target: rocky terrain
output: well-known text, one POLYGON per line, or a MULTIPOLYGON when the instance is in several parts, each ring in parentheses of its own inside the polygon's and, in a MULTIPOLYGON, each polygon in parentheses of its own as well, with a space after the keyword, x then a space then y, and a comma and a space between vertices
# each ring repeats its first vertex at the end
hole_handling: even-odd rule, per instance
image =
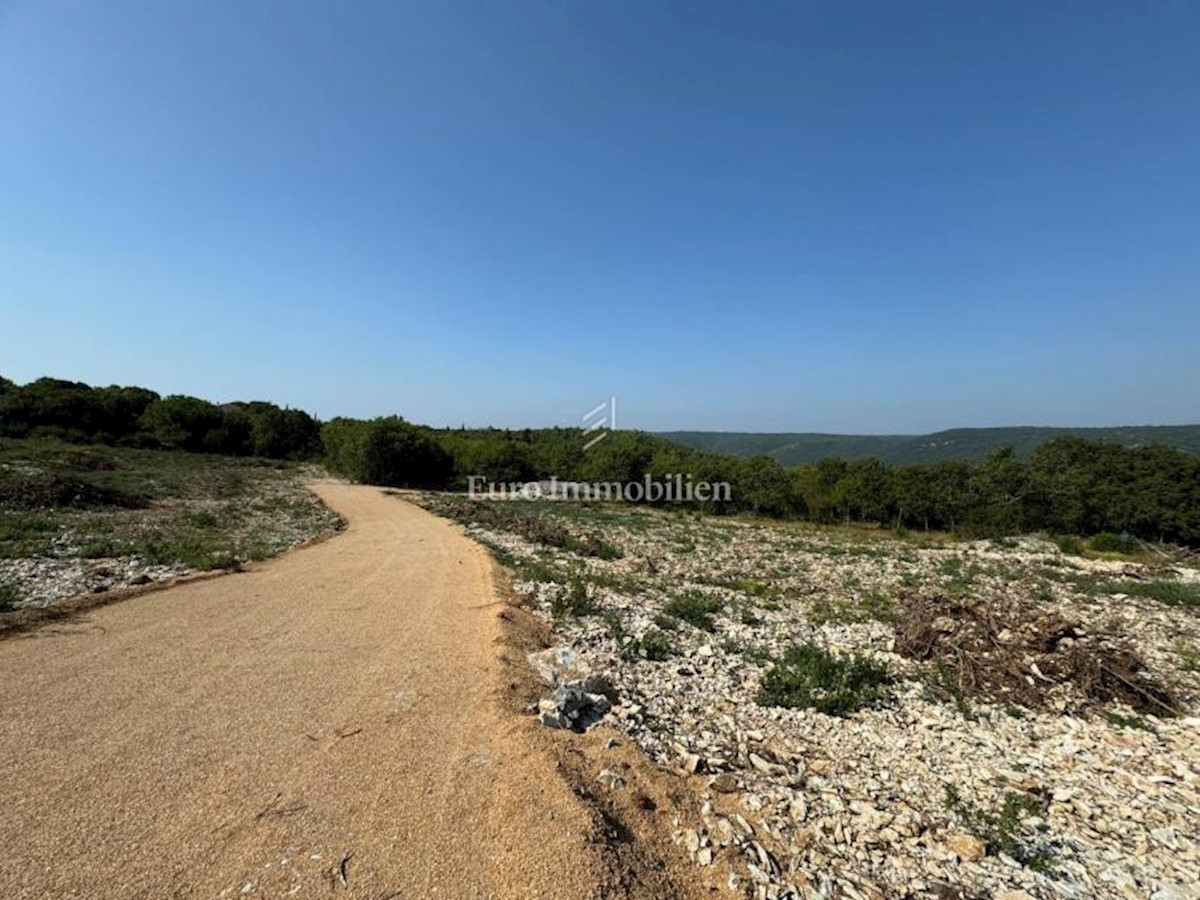
MULTIPOLYGON (((659 764, 703 792, 701 816, 679 823, 677 838, 699 866, 720 866, 735 897, 1125 897, 1184 898, 1200 893, 1200 620, 1200 573, 1177 558, 1069 555, 1040 538, 963 542, 858 530, 755 523, 626 508, 471 501, 428 494, 425 505, 457 519, 515 572, 515 590, 554 623, 557 646, 532 658, 552 690, 537 711, 549 726, 583 728, 600 719, 617 727, 659 764)), ((621 791, 620 774, 604 770, 600 784, 621 791)))
POLYGON ((264 559, 340 527, 340 520, 301 485, 304 480, 320 473, 294 464, 161 452, 76 447, 13 441, 0 446, 0 609, 44 608, 69 598, 154 582, 200 571, 236 567, 250 560, 264 559))

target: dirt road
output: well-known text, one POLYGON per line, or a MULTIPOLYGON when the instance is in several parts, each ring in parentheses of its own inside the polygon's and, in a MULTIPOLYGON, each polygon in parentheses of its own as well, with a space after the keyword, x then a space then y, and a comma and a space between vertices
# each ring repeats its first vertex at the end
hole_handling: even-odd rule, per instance
POLYGON ((544 754, 534 751, 496 698, 502 678, 495 647, 501 629, 488 556, 449 524, 375 488, 328 484, 316 491, 350 522, 346 533, 241 574, 171 588, 92 611, 81 618, 0 642, 0 836, 0 898, 228 897, 513 898, 587 896, 598 882, 585 848, 590 818, 544 754))

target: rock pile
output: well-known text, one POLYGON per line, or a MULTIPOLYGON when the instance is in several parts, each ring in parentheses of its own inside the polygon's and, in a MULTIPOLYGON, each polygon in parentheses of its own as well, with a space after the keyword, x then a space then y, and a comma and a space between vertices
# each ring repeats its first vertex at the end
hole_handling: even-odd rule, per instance
POLYGON ((582 732, 602 719, 612 707, 603 690, 610 689, 606 680, 594 677, 584 680, 567 682, 559 685, 550 697, 542 699, 538 705, 538 716, 541 722, 548 727, 566 729, 582 732))

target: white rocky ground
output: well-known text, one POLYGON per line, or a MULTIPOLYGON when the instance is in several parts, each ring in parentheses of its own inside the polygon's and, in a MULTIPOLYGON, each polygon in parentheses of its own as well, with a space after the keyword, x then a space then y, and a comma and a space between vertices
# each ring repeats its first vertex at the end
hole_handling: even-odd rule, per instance
POLYGON ((1032 539, 939 546, 830 530, 743 523, 666 514, 584 510, 563 518, 574 533, 599 535, 625 554, 608 562, 531 543, 508 531, 468 524, 467 531, 517 565, 516 589, 548 616, 573 581, 586 583, 594 613, 556 619, 559 647, 535 660, 553 679, 566 659, 572 671, 605 675, 619 694, 608 718, 656 760, 685 777, 703 779, 709 794, 702 820, 680 823, 679 837, 700 865, 730 862, 732 889, 761 897, 891 897, 895 896, 1183 898, 1200 895, 1200 677, 1195 670, 1200 631, 1196 610, 1095 588, 1113 579, 1200 580, 1195 570, 1063 556, 1052 544, 1032 539), (1073 694, 1069 686, 1050 687, 1039 709, 976 698, 953 699, 931 687, 931 668, 895 653, 894 599, 917 594, 974 601, 1020 597, 1092 629, 1131 638, 1153 677, 1174 686, 1183 714, 1164 718, 1073 694), (765 707, 754 702, 760 682, 784 647, 811 639, 841 654, 858 650, 886 663, 901 679, 890 703, 839 718, 809 710, 765 707), (990 836, 965 810, 995 811, 1015 792, 1034 806, 1013 818, 1013 838, 1028 866, 980 838, 990 836), (723 601, 711 632, 660 616, 670 598, 690 589, 723 601), (658 633, 671 653, 657 662, 638 653, 639 639, 658 633), (966 806, 949 804, 946 789, 954 790, 966 806))

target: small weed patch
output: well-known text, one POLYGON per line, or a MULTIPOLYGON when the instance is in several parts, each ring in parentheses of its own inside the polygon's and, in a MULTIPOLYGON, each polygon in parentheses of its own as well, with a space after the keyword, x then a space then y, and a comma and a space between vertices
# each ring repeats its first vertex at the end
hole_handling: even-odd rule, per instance
POLYGON ((1178 641, 1175 646, 1175 651, 1179 659, 1179 667, 1185 671, 1192 672, 1196 672, 1200 671, 1200 645, 1193 644, 1183 641, 1178 641))
POLYGON ((1012 791, 1006 792, 998 809, 985 809, 966 802, 954 787, 947 785, 945 789, 945 804, 962 822, 967 829, 983 842, 988 853, 994 855, 1002 853, 1031 870, 1047 874, 1052 871, 1055 855, 1050 847, 1036 841, 1022 822, 1025 818, 1044 814, 1044 803, 1033 795, 1012 791))
POLYGON ((588 589, 587 583, 577 575, 573 575, 569 579, 565 590, 556 593, 551 603, 551 613, 558 618, 569 616, 583 616, 590 615, 596 612, 596 605, 588 589))

